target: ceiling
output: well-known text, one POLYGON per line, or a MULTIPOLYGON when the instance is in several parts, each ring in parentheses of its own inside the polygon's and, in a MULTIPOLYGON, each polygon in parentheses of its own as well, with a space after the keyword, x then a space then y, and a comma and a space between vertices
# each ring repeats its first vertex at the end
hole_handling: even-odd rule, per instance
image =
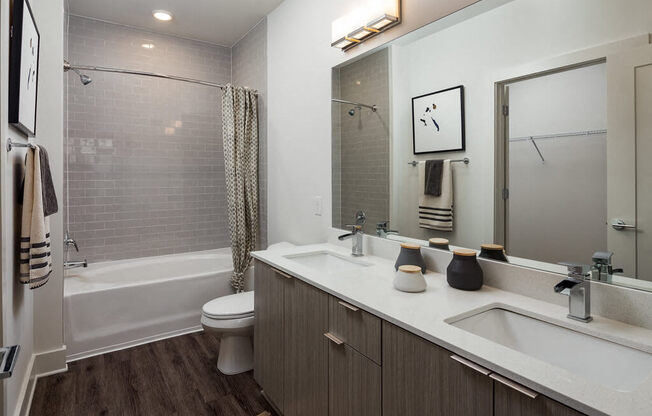
POLYGON ((232 46, 239 40, 257 23, 280 4, 283 0, 120 0, 67 0, 70 14, 77 15, 142 28, 161 33, 204 41, 225 46, 232 46), (161 22, 153 18, 152 11, 159 9, 167 10, 175 16, 171 22, 161 22))

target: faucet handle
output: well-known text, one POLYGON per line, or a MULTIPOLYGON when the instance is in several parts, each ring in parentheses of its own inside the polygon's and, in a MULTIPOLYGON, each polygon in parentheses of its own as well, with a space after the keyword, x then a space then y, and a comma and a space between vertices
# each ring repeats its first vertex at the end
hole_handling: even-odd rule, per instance
POLYGON ((569 277, 580 278, 584 278, 590 276, 591 266, 583 264, 574 263, 566 262, 560 262, 559 264, 567 267, 569 277))
POLYGON ((595 252, 592 257, 592 261, 597 265, 611 265, 612 260, 613 252, 595 252))
POLYGON ((355 234, 362 231, 362 225, 352 224, 348 224, 344 226, 351 229, 353 234, 355 234))

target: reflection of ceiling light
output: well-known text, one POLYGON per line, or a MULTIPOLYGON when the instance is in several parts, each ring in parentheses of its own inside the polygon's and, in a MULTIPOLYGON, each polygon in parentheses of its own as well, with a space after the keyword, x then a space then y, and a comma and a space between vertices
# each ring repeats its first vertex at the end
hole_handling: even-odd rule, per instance
POLYGON ((349 11, 348 13, 332 22, 332 46, 343 50, 347 50, 368 39, 400 23, 400 14, 401 4, 400 0, 356 0, 357 7, 349 11))
POLYGON ((152 49, 154 48, 154 44, 150 43, 143 43, 141 46, 146 49, 152 49))
POLYGON ((173 18, 171 13, 167 11, 163 10, 154 10, 153 13, 154 18, 161 21, 169 21, 173 18))

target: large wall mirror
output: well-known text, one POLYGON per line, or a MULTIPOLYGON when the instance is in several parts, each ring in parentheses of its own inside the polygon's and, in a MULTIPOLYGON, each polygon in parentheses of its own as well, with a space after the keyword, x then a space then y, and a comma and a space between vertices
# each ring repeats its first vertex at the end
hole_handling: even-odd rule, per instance
POLYGON ((652 3, 648 0, 484 0, 332 69, 332 140, 333 226, 340 229, 353 222, 358 209, 366 213, 364 232, 386 238, 417 241, 426 246, 431 238, 447 238, 452 246, 480 249, 483 244, 502 245, 511 263, 565 274, 564 262, 601 265, 601 281, 652 291, 652 51, 652 3))

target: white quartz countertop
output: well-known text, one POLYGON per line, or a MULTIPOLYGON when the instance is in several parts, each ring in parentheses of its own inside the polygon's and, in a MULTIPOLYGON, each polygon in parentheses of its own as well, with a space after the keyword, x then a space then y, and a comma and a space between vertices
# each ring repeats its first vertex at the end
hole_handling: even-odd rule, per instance
MULTIPOLYGON (((587 324, 566 319, 567 308, 491 287, 485 286, 479 291, 469 292, 454 289, 447 285, 445 274, 426 272, 427 290, 421 293, 404 293, 393 288, 394 260, 373 256, 365 256, 360 259, 372 265, 331 274, 302 265, 284 256, 326 250, 350 257, 350 249, 328 244, 297 246, 282 244, 272 249, 252 253, 253 257, 314 286, 491 370, 587 414, 603 415, 652 416, 652 376, 648 378, 633 391, 623 392, 612 389, 558 367, 549 364, 446 323, 451 318, 496 306, 503 307, 568 328, 652 353, 652 331, 597 316, 587 324)), ((568 354, 582 354, 582 351, 568 351, 568 354)))

